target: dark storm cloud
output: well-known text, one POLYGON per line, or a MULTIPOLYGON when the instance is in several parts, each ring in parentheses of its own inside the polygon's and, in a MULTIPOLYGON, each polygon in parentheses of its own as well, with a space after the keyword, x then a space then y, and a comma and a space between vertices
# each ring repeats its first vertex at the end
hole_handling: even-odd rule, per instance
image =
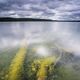
POLYGON ((32 17, 36 18, 34 17, 44 18, 59 19, 78 19, 79 21, 80 17, 80 14, 79 16, 80 12, 80 1, 78 0, 0 0, 0 16, 4 16, 17 17, 32 17))

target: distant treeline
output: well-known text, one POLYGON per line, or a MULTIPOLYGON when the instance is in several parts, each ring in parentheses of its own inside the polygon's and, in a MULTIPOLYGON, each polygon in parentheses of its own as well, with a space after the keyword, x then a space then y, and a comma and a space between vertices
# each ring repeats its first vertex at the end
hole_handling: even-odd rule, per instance
POLYGON ((80 20, 58 20, 46 19, 34 18, 18 18, 6 17, 0 17, 0 22, 5 22, 10 21, 8 22, 15 21, 44 21, 57 22, 80 22, 80 20))
POLYGON ((32 18, 15 18, 5 17, 1 17, 0 20, 0 22, 7 21, 54 21, 49 19, 44 19, 32 18))

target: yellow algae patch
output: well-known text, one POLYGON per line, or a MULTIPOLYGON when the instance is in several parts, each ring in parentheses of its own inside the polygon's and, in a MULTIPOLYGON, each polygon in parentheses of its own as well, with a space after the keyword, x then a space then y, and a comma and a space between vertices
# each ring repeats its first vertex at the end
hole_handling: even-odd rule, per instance
MULTIPOLYGON (((55 63, 56 59, 56 57, 49 57, 47 58, 46 58, 42 60, 41 61, 40 68, 37 74, 38 78, 40 79, 40 78, 44 78, 44 80, 45 80, 45 77, 47 77, 47 71, 46 67, 52 65, 50 64, 55 63)), ((42 80, 43 79, 41 79, 41 80, 42 80)))
POLYGON ((21 47, 18 52, 17 52, 15 57, 12 61, 9 69, 8 78, 7 80, 21 80, 19 79, 23 65, 24 60, 25 58, 26 52, 26 48, 25 47, 21 47))

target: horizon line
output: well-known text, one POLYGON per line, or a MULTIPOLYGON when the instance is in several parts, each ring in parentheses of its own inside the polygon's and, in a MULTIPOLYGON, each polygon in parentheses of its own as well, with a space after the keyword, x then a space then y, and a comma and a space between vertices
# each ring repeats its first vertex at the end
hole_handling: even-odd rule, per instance
POLYGON ((0 22, 9 22, 7 21, 11 22, 16 21, 21 21, 19 22, 24 21, 44 21, 57 22, 80 22, 80 20, 62 20, 58 19, 60 20, 51 19, 39 18, 21 18, 9 17, 0 17, 0 22))

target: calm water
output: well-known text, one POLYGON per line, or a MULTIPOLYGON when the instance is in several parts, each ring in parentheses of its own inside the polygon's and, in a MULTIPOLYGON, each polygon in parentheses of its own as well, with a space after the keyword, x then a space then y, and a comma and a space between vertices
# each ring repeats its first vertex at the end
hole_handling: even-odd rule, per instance
POLYGON ((0 22, 0 80, 37 80, 43 77, 39 76, 42 75, 44 72, 46 72, 44 75, 48 76, 42 80, 80 80, 80 43, 80 22, 0 22), (52 63, 51 61, 52 59, 50 58, 54 55, 52 54, 58 54, 60 57, 60 54, 62 54, 60 58, 57 62, 54 59, 52 63), (20 48, 23 42, 24 45, 27 45, 28 47, 24 49, 20 48), (44 71, 42 73, 42 74, 40 74, 40 70, 44 71), (55 69, 54 67, 55 61, 56 62, 55 69), (24 54, 25 50, 27 54, 24 54), (49 58, 51 59, 49 62, 48 59, 49 58), (41 58, 42 55, 42 60, 38 58, 41 58), (10 66, 11 64, 12 66, 12 67, 10 66), (15 71, 15 72, 13 71, 14 69, 15 71), (17 69, 15 68, 18 67, 17 69), (56 43, 56 47, 55 45, 56 43), (43 70, 47 70, 45 71, 43 70), (17 54, 19 55, 16 55, 17 54), (23 58, 20 58, 21 57, 23 58), (42 66, 43 65, 45 66, 42 66))
POLYGON ((75 52, 77 52, 77 55, 80 51, 79 47, 80 49, 80 22, 0 22, 0 45, 1 43, 0 48, 3 48, 9 46, 14 46, 18 45, 21 41, 22 39, 26 39, 27 41, 27 43, 34 43, 46 41, 55 41, 61 45, 59 46, 62 46, 66 48, 68 48, 74 51, 75 52))

